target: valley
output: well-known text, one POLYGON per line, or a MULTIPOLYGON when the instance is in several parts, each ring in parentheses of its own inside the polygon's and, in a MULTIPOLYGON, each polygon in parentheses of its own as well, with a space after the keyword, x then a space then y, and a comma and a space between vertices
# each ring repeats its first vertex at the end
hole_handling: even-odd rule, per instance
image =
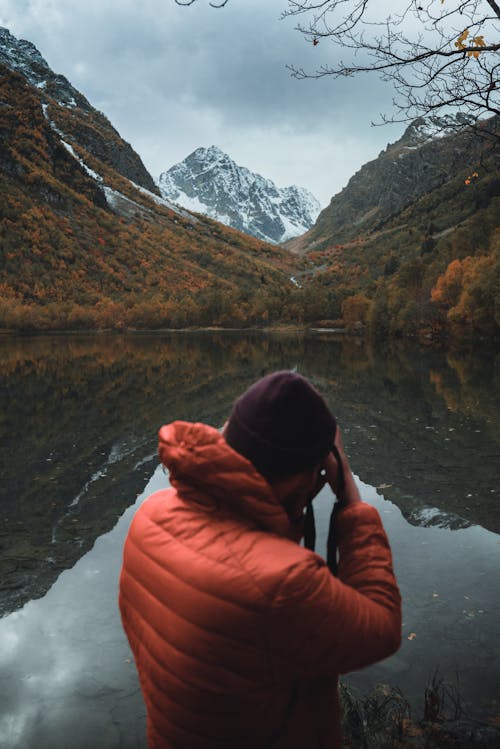
POLYGON ((0 28, 0 146, 1 243, 0 266, 0 329, 5 331, 162 329, 216 326, 225 327, 328 326, 377 337, 415 337, 427 342, 497 336, 500 324, 500 228, 500 174, 498 117, 481 123, 479 132, 458 118, 416 120, 375 159, 364 165, 318 215, 319 205, 311 194, 295 186, 279 190, 273 182, 238 165, 217 147, 201 148, 154 180, 139 157, 108 120, 64 77, 53 72, 35 47, 0 28))

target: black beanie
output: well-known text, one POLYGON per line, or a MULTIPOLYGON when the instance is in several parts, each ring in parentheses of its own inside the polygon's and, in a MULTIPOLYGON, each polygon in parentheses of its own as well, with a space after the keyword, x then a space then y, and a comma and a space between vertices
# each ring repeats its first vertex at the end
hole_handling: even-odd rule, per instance
POLYGON ((333 446, 336 430, 335 418, 320 394, 305 377, 290 371, 280 371, 269 375, 256 382, 235 402, 224 433, 227 443, 236 451, 247 458, 266 479, 275 479, 285 477, 314 467, 322 462, 333 446))

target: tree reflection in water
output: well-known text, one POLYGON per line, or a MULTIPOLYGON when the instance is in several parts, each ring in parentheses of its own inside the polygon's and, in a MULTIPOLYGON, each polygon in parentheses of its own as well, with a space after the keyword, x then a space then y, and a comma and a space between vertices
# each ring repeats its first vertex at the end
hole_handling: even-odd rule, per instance
POLYGON ((278 334, 199 332, 190 334, 11 337, 0 340, 0 378, 5 401, 0 458, 2 474, 0 584, 0 613, 8 612, 45 593, 57 576, 91 548, 96 538, 112 527, 142 489, 156 464, 156 437, 159 425, 175 419, 201 420, 220 427, 236 397, 255 379, 275 369, 296 367, 313 380, 328 399, 341 424, 348 453, 360 478, 382 489, 411 523, 464 527, 473 522, 498 532, 500 524, 496 479, 500 440, 499 358, 490 352, 461 354, 397 347, 382 350, 353 339, 336 339, 326 334, 278 334))

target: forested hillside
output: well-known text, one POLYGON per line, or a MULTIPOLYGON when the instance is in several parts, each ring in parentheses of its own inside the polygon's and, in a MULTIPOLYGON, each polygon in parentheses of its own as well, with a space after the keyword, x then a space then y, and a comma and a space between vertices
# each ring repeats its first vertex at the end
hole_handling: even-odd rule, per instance
POLYGON ((445 335, 493 334, 500 326, 500 164, 498 143, 471 131, 435 138, 426 137, 422 121, 413 124, 398 143, 388 147, 378 158, 363 167, 320 215, 314 227, 301 237, 285 245, 313 263, 312 283, 316 288, 315 303, 329 309, 329 317, 340 318, 351 328, 367 327, 379 335, 395 334, 433 337, 445 335))
MULTIPOLYGON (((23 75, 2 65, 0 80, 0 194, 2 220, 0 239, 0 328, 33 329, 112 327, 152 327, 260 322, 286 316, 286 294, 294 288, 290 276, 297 264, 288 251, 273 247, 205 218, 180 210, 119 173, 114 157, 127 153, 115 132, 113 145, 108 120, 89 111, 64 105, 27 81, 23 75), (108 148, 100 157, 96 156, 103 142, 108 148)), ((126 156, 123 173, 130 167, 130 153, 126 156)))

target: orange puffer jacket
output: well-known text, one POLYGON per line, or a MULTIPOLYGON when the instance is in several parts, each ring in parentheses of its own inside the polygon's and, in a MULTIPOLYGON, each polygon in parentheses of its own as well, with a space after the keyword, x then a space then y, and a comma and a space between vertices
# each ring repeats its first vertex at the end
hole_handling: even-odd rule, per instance
POLYGON ((126 539, 120 583, 120 606, 123 624, 135 658, 147 710, 149 747, 156 749, 330 749, 341 746, 337 684, 338 674, 369 665, 393 653, 400 645, 401 607, 388 542, 376 509, 362 502, 347 508, 338 514, 337 531, 340 558, 338 578, 333 576, 321 557, 295 543, 288 517, 265 480, 246 459, 230 448, 217 430, 205 425, 175 422, 160 430, 160 459, 169 468, 172 488, 152 494, 137 511, 126 539))

